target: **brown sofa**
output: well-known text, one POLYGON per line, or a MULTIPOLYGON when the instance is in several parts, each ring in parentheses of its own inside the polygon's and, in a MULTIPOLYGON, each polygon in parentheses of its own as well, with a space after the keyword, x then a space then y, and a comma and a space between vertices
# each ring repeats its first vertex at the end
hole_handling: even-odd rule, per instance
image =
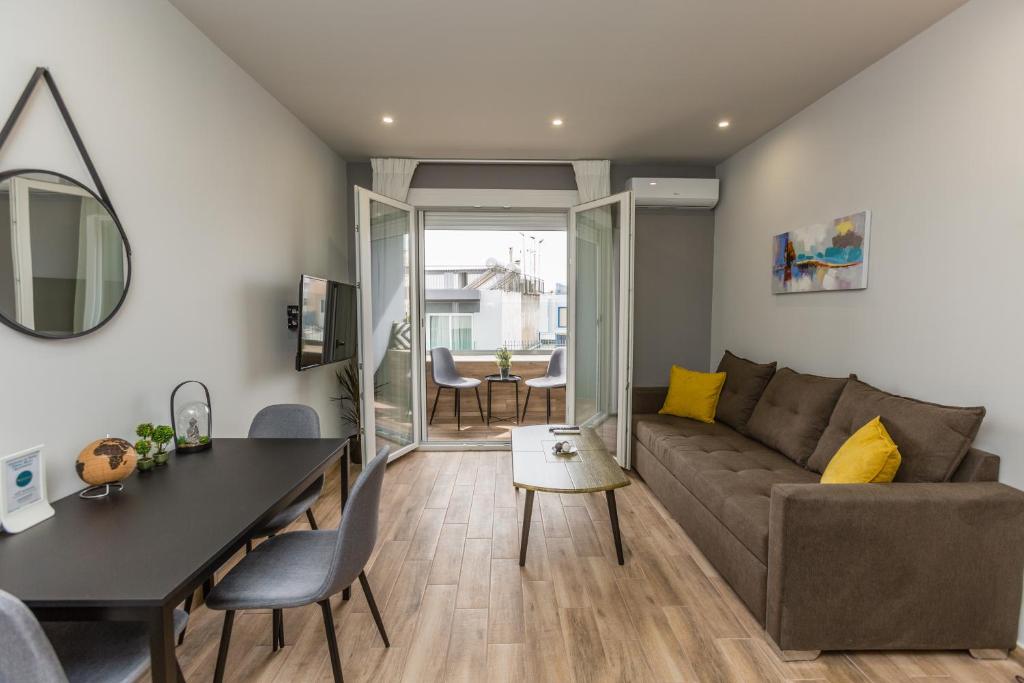
POLYGON ((666 389, 637 389, 634 393, 632 466, 761 623, 784 659, 810 659, 823 650, 901 649, 970 649, 975 656, 1002 656, 1015 646, 1024 572, 1024 492, 998 483, 999 457, 971 447, 985 409, 940 406, 888 394, 851 378, 822 378, 750 362, 727 353, 719 369, 728 373, 714 425, 658 414, 666 389), (894 484, 823 485, 818 483, 827 462, 850 433, 879 414, 904 457, 894 484))

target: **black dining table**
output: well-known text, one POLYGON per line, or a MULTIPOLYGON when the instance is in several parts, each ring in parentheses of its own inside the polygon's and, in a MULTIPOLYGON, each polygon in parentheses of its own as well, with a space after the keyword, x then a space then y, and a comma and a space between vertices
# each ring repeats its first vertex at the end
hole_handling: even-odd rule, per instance
POLYGON ((348 461, 346 439, 271 439, 217 438, 208 450, 179 456, 172 454, 166 466, 125 479, 123 491, 90 501, 74 494, 54 502, 55 516, 16 535, 0 534, 0 587, 24 601, 41 620, 80 621, 107 620, 146 622, 149 633, 153 682, 160 683, 178 679, 172 616, 174 609, 242 546, 262 519, 283 509, 344 455, 341 492, 348 493, 348 461))

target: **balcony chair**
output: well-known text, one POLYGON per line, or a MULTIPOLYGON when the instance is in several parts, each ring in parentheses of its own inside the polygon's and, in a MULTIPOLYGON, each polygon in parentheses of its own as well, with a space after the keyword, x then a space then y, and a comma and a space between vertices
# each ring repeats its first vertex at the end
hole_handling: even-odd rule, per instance
POLYGON ((554 350, 549 360, 545 375, 537 378, 527 379, 525 383, 528 389, 523 409, 522 422, 526 420, 526 414, 532 388, 546 389, 546 423, 551 423, 551 389, 566 388, 566 377, 565 350, 563 346, 554 350))
POLYGON ((482 422, 486 423, 483 412, 479 391, 481 380, 462 376, 458 372, 451 351, 444 347, 436 347, 431 350, 431 369, 433 380, 437 387, 434 404, 428 424, 432 424, 440 395, 441 389, 453 389, 455 393, 455 415, 457 423, 457 430, 461 430, 461 418, 460 391, 466 389, 474 389, 482 422))

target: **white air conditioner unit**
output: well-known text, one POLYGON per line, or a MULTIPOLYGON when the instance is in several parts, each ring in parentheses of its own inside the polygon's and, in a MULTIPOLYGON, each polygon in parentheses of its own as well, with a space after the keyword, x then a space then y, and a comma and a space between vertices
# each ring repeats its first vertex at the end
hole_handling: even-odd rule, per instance
POLYGON ((634 192, 636 206, 659 206, 698 209, 712 209, 717 205, 719 197, 719 180, 699 178, 661 178, 635 177, 628 180, 626 189, 634 192))

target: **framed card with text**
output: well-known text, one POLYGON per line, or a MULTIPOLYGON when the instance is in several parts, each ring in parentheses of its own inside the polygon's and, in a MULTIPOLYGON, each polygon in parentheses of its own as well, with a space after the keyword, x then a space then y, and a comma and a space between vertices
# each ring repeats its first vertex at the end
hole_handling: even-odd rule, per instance
POLYGON ((44 463, 42 455, 43 444, 0 458, 0 528, 9 533, 18 533, 54 515, 54 509, 50 506, 47 495, 44 463))

